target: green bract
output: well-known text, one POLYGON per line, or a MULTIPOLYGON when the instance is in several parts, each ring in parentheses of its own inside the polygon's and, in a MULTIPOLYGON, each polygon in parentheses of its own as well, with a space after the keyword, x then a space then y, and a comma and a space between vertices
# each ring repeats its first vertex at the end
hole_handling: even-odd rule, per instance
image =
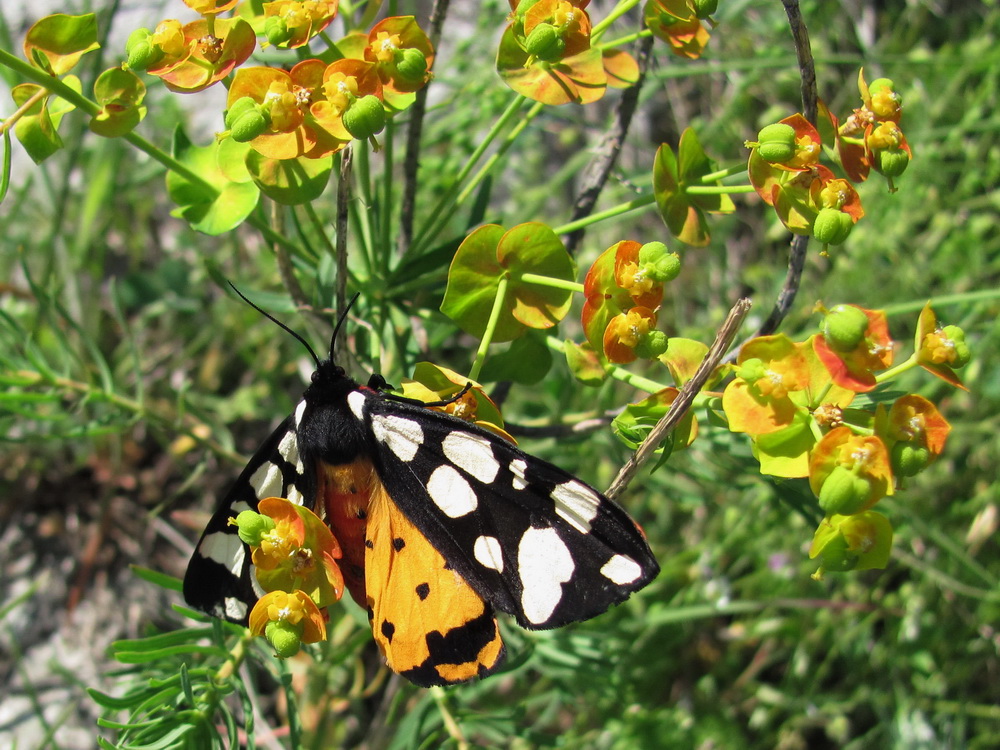
POLYGON ((447 289, 440 309, 466 331, 479 338, 485 334, 494 308, 498 307, 492 338, 494 342, 509 341, 521 336, 527 328, 545 329, 554 326, 568 313, 573 294, 569 289, 526 281, 524 275, 533 274, 562 282, 575 282, 576 269, 561 240, 549 227, 540 223, 525 223, 506 231, 496 224, 482 226, 466 237, 456 253, 449 270, 447 289), (503 296, 498 300, 502 280, 503 296))

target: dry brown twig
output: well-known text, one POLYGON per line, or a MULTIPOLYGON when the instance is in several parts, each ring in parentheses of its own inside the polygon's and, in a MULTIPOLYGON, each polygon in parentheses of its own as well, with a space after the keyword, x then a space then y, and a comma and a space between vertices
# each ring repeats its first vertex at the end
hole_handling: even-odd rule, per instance
POLYGON ((636 476, 639 470, 653 455, 656 449, 687 412, 695 398, 727 352, 752 304, 748 298, 741 298, 732 308, 718 332, 714 341, 695 374, 682 388, 666 414, 660 419, 643 442, 619 472, 606 493, 608 497, 613 499, 622 493, 636 476))

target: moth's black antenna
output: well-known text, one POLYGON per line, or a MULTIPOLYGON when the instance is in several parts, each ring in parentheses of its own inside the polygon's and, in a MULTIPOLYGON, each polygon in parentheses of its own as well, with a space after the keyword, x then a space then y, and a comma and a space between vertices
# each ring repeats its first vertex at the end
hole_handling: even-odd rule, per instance
POLYGON ((331 360, 334 360, 334 352, 336 341, 342 326, 345 321, 351 308, 357 300, 361 293, 355 293, 347 304, 343 312, 337 322, 331 338, 330 351, 331 360))
POLYGON ((240 298, 255 310, 289 334, 303 345, 307 350, 313 359, 318 369, 320 364, 320 360, 308 342, 300 335, 283 323, 262 309, 245 296, 231 281, 228 281, 229 285, 240 298))

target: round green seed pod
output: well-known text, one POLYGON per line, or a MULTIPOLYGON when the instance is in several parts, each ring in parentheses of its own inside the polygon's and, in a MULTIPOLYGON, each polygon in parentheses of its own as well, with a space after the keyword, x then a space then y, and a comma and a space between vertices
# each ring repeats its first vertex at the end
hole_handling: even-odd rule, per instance
POLYGON ((871 489, 869 482, 846 467, 837 465, 823 483, 819 493, 819 505, 828 516, 837 514, 842 515, 850 515, 864 510, 868 504, 871 489))
POLYGON ((929 449, 918 443, 906 441, 894 443, 890 457, 891 466, 896 476, 909 477, 914 476, 928 466, 932 458, 929 449))
POLYGON ((844 352, 853 350, 862 342, 869 325, 869 319, 862 309, 849 305, 836 305, 825 316, 823 324, 823 333, 828 344, 835 350, 844 352))
POLYGON ((396 58, 396 69, 399 75, 408 82, 415 82, 422 81, 426 75, 427 69, 427 61, 423 54, 418 50, 413 48, 406 48, 398 51, 396 58))
POLYGON ((565 41, 555 26, 547 23, 540 23, 532 29, 525 42, 525 51, 541 60, 550 62, 559 60, 565 48, 565 41))
POLYGON ((379 133, 384 129, 386 121, 385 112, 381 100, 375 96, 370 94, 356 100, 343 115, 343 125, 354 138, 365 140, 379 133))
POLYGON ((837 209, 831 208, 825 208, 820 210, 814 222, 813 229, 813 236, 819 241, 827 245, 838 245, 846 241, 853 228, 853 221, 851 216, 837 209))
POLYGON ((301 646, 301 637, 302 627, 293 625, 284 621, 271 621, 265 627, 265 636, 274 648, 277 655, 282 658, 288 658, 297 654, 301 646))
POLYGON ((873 152, 874 158, 874 166, 877 171, 887 177, 898 177, 906 170, 909 160, 909 155, 905 150, 899 149, 887 149, 873 152))
POLYGON ((789 160, 794 157, 796 152, 795 132, 791 125, 783 123, 774 123, 759 130, 757 152, 761 158, 771 163, 780 163, 789 160))

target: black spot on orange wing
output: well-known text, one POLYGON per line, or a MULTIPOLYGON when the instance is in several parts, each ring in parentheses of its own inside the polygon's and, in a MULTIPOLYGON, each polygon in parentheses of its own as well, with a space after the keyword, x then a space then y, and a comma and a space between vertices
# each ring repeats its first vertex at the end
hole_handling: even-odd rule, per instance
POLYGON ((493 611, 462 577, 448 567, 443 557, 403 514, 378 484, 372 491, 366 537, 372 544, 365 556, 367 604, 372 613, 373 633, 389 667, 420 686, 447 685, 489 675, 501 665, 505 652, 493 611), (384 632, 386 623, 393 626, 389 636, 384 632))
POLYGON ((391 622, 387 621, 383 621, 380 630, 382 635, 390 645, 392 642, 393 637, 395 630, 395 626, 391 622))

